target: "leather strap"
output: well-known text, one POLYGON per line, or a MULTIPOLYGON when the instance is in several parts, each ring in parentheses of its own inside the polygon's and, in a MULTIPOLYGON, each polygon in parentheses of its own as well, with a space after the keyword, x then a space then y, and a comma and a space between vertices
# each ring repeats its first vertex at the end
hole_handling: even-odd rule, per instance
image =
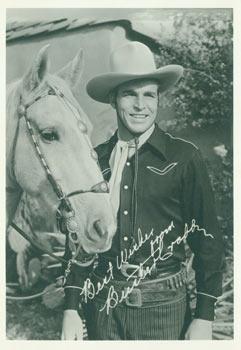
MULTIPOLYGON (((180 298, 184 296, 186 292, 186 284, 187 278, 186 273, 186 269, 182 268, 180 271, 166 278, 166 275, 159 275, 159 278, 149 281, 141 281, 140 284, 129 293, 122 304, 134 307, 138 307, 155 302, 159 302, 172 301, 174 297, 176 299, 180 294, 180 298)), ((111 280, 109 284, 105 285, 101 291, 96 297, 100 300, 105 301, 108 296, 110 286, 113 286, 115 290, 120 297, 122 293, 127 291, 132 285, 131 281, 126 282, 126 281, 111 280)), ((94 284, 101 283, 103 282, 103 279, 98 276, 94 273, 92 273, 92 277, 91 279, 94 284)))

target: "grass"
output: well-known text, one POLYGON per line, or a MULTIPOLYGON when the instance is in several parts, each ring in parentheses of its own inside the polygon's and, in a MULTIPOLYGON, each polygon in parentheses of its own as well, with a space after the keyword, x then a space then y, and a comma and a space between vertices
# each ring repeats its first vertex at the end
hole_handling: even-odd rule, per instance
POLYGON ((59 307, 53 310, 48 310, 39 298, 38 300, 24 301, 7 301, 7 318, 6 322, 7 326, 7 339, 12 340, 19 340, 23 339, 34 340, 59 340, 61 336, 62 318, 62 308, 59 307))

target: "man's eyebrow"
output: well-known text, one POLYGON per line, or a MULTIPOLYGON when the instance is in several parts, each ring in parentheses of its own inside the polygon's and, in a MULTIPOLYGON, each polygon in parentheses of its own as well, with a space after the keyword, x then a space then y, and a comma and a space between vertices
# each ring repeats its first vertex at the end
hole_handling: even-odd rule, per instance
POLYGON ((155 90, 147 90, 149 91, 145 91, 144 94, 157 94, 157 91, 155 90))
POLYGON ((129 88, 122 90, 121 93, 134 93, 136 92, 132 89, 127 89, 129 88))
MULTIPOLYGON (((129 94, 134 94, 138 93, 133 89, 127 88, 125 89, 124 89, 119 93, 124 94, 122 93, 129 94)), ((156 94, 159 92, 153 89, 151 89, 143 92, 144 96, 146 94, 156 94)))

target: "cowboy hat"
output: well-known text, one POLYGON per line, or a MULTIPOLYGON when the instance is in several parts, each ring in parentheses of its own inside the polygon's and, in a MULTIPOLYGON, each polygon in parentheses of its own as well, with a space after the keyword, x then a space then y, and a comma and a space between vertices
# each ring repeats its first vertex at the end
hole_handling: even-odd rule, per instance
POLYGON ((183 73, 183 67, 179 65, 168 65, 157 69, 155 63, 152 51, 145 45, 139 42, 130 42, 112 51, 110 58, 110 72, 108 73, 99 75, 91 79, 87 84, 86 89, 90 97, 99 102, 105 103, 109 103, 109 95, 111 91, 121 84, 134 80, 145 79, 156 80, 159 85, 159 92, 163 92, 172 86, 179 80, 183 73))

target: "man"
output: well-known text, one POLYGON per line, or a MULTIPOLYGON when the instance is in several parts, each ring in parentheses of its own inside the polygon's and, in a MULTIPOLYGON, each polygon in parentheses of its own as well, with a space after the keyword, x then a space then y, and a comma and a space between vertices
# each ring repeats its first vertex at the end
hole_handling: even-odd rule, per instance
POLYGON ((87 91, 94 100, 104 103, 110 103, 117 113, 118 131, 107 142, 97 147, 100 165, 104 175, 109 184, 113 210, 117 218, 118 227, 110 251, 98 255, 98 263, 93 272, 91 267, 81 270, 76 268, 71 271, 65 290, 66 300, 62 339, 80 339, 82 326, 77 310, 80 299, 85 315, 89 339, 98 340, 121 340, 212 339, 212 322, 214 318, 214 305, 217 298, 221 293, 221 285, 223 258, 222 238, 218 230, 211 188, 205 166, 199 150, 191 143, 174 137, 160 130, 155 123, 158 107, 159 95, 178 81, 182 75, 182 66, 172 65, 156 69, 152 52, 143 43, 131 42, 115 50, 110 57, 111 72, 94 78, 87 84, 87 91), (194 253, 193 267, 196 273, 197 293, 197 301, 194 319, 191 321, 186 288, 185 259, 185 239, 194 253))

